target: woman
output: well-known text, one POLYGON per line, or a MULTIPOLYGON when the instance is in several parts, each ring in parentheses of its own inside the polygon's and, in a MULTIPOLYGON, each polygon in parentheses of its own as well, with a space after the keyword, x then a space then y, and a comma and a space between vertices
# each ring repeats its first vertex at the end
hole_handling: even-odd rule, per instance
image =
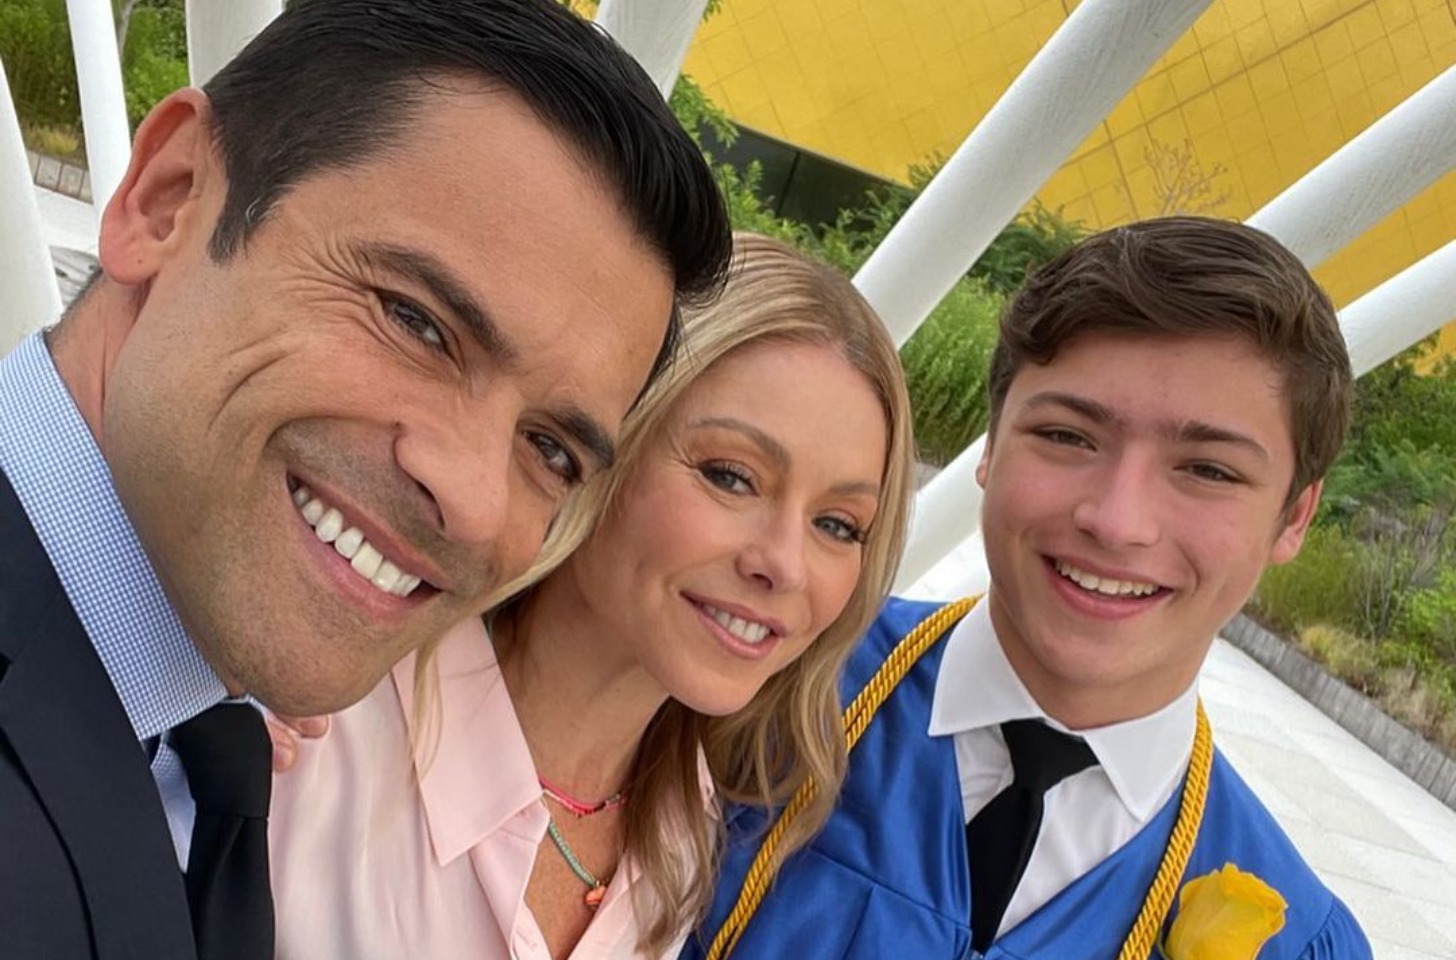
POLYGON ((648 392, 624 429, 617 468, 579 500, 555 532, 547 555, 561 556, 582 543, 553 573, 488 618, 456 629, 432 655, 406 661, 364 702, 335 718, 326 738, 300 745, 296 768, 277 779, 272 826, 280 957, 672 957, 713 892, 721 802, 781 803, 809 776, 822 787, 783 848, 790 851, 810 837, 830 811, 845 764, 836 684, 843 662, 890 587, 906 521, 912 449, 908 403, 894 347, 873 313, 843 277, 764 237, 740 236, 728 288, 720 300, 686 319, 682 357, 648 392))

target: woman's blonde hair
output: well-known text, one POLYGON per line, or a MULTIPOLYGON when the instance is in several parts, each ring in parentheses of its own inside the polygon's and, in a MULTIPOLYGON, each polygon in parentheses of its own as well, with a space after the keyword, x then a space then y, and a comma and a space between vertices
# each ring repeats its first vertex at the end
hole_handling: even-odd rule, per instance
POLYGON ((702 373, 740 347, 765 342, 822 344, 834 347, 870 383, 884 410, 887 452, 876 517, 867 531, 859 580, 845 608, 800 657, 769 680, 743 709, 724 717, 705 716, 669 698, 649 723, 634 761, 625 816, 625 845, 649 883, 636 902, 645 951, 658 954, 683 927, 697 923, 710 903, 716 879, 720 826, 705 808, 698 774, 700 751, 705 755, 719 798, 768 806, 783 803, 809 778, 819 784, 816 795, 779 844, 784 856, 806 843, 825 822, 837 798, 846 765, 838 684, 845 661, 891 588, 907 527, 914 454, 909 401, 896 349, 878 317, 845 276, 773 239, 739 232, 726 289, 716 301, 686 313, 680 354, 647 390, 624 426, 615 469, 580 493, 554 526, 540 560, 511 590, 543 577, 584 540, 633 474, 645 448, 679 398, 702 373))

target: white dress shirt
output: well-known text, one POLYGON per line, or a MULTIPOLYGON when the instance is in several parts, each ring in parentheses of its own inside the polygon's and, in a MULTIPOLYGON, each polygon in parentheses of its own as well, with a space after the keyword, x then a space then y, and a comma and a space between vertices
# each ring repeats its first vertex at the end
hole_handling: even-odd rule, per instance
MULTIPOLYGON (((1130 840, 1153 818, 1179 787, 1190 758, 1196 726, 1196 683, 1166 707, 1146 717, 1080 732, 1099 762, 1048 790, 1042 827, 1027 868, 1002 919, 1000 933, 1006 933, 1130 840)), ((943 657, 932 702, 931 736, 953 736, 966 820, 970 820, 1014 778, 1009 755, 999 726, 1003 721, 1041 718, 1060 731, 1068 728, 1047 717, 1010 665, 995 634, 987 602, 982 601, 952 630, 943 657)))

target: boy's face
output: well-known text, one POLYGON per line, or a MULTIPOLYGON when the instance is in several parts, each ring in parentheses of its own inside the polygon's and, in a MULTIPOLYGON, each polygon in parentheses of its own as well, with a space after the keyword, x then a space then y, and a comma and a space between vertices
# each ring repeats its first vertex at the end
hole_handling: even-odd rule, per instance
POLYGON ((1143 716, 1168 704, 1191 684, 1216 633, 1244 605, 1266 564, 1288 562, 1298 551, 1318 500, 1318 483, 1303 491, 1284 509, 1294 470, 1294 453, 1280 371, 1241 340, 1090 333, 1068 342, 1049 365, 1026 364, 1014 377, 977 474, 984 491, 983 528, 991 579, 990 614, 1008 658, 1045 711, 1072 727, 1090 727, 1143 716))

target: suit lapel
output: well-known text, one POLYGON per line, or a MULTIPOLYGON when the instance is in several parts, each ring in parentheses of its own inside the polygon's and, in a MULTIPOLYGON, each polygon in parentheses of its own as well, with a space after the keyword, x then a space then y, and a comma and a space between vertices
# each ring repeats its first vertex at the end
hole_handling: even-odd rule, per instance
POLYGON ((191 958, 194 953, 184 889, 158 793, 143 752, 108 677, 70 605, 12 489, 0 473, 0 627, 0 735, 8 741, 69 852, 89 909, 98 958, 191 958))

